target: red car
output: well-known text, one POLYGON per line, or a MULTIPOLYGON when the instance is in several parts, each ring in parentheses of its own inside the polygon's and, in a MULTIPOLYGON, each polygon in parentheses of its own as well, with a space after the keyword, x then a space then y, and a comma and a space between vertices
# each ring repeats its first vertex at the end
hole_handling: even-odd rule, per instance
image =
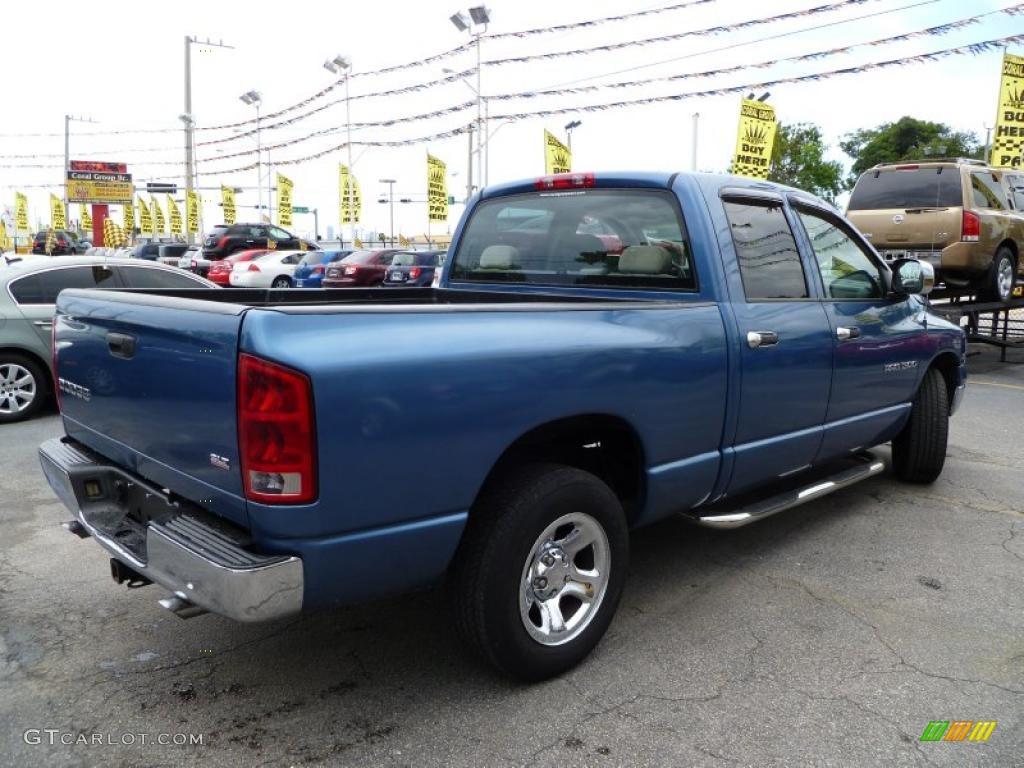
POLYGON ((383 281, 388 267, 394 255, 400 249, 387 249, 383 250, 357 250, 340 261, 328 265, 322 284, 323 288, 362 287, 379 286, 383 281))
POLYGON ((249 250, 239 251, 220 260, 212 262, 209 271, 207 275, 207 279, 219 285, 226 287, 230 285, 229 278, 233 268, 236 263, 250 261, 269 252, 265 249, 251 249, 249 250))

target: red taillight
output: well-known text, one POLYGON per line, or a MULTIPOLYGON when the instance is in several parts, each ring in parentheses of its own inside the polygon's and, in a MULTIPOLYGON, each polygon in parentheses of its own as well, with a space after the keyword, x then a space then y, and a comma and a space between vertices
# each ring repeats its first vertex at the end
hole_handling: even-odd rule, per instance
POLYGON ((980 238, 980 219, 978 215, 970 211, 964 210, 962 217, 962 241, 971 242, 977 242, 980 238))
POLYGON ((535 181, 535 189, 540 190, 552 190, 593 187, 595 184, 595 177, 593 173, 565 173, 541 177, 535 181))
POLYGON ((240 354, 238 368, 238 425, 243 479, 246 499, 274 504, 311 502, 317 498, 315 463, 315 435, 311 383, 307 376, 291 369, 247 354, 240 354))
POLYGON ((422 270, 420 267, 411 267, 409 273, 410 279, 416 279, 420 277, 422 270))
POLYGON ((196 259, 192 259, 190 263, 191 263, 191 268, 193 269, 197 268, 198 264, 196 259))
POLYGON ((66 247, 67 245, 67 241, 61 239, 57 241, 57 245, 62 247, 66 247))
POLYGON ((251 263, 248 268, 249 273, 250 272, 259 272, 261 271, 257 264, 253 263, 251 263))
POLYGON ((225 248, 229 238, 228 236, 224 236, 218 241, 217 246, 218 249, 222 249, 225 248))
POLYGON ((58 359, 56 341, 57 323, 57 319, 55 316, 51 329, 51 360, 53 380, 54 393, 58 411, 61 411, 61 401, 58 372, 58 359))
POLYGON ((344 274, 347 275, 354 275, 358 273, 359 269, 358 265, 350 265, 345 267, 344 274))
POLYGON ((324 270, 324 265, 317 265, 312 268, 311 274, 323 274, 324 270))

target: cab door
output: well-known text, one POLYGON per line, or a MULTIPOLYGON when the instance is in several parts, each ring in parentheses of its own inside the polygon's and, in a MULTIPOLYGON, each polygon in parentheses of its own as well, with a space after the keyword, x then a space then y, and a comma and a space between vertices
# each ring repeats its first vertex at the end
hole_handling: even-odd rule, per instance
POLYGON ((925 326, 925 305, 919 297, 889 295, 886 270, 873 251, 847 222, 833 212, 802 199, 791 201, 802 231, 801 235, 814 257, 823 296, 822 303, 830 324, 834 354, 834 370, 819 461, 835 458, 889 440, 908 414, 922 366, 927 365, 927 345, 922 333, 925 326))

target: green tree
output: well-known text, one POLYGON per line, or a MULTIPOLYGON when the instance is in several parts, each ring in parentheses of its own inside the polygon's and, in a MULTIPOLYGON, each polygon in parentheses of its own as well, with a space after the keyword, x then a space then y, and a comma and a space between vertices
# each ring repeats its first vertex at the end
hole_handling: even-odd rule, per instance
POLYGON ((843 188, 843 169, 841 162, 824 160, 824 154, 827 149, 819 126, 810 123, 786 124, 779 123, 772 151, 769 180, 788 185, 811 192, 832 202, 843 188))
POLYGON ((861 173, 879 163, 940 157, 957 157, 980 158, 983 151, 978 136, 970 132, 958 132, 945 124, 919 120, 905 115, 896 122, 883 124, 874 128, 862 129, 845 135, 840 142, 841 149, 854 160, 848 182, 852 186, 861 173))

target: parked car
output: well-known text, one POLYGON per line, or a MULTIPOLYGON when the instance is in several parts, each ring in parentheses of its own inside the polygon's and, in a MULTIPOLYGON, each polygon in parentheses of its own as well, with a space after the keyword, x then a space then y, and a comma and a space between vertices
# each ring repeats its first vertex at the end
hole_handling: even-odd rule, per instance
POLYGON ((210 281, 222 286, 229 286, 231 273, 236 265, 250 262, 268 253, 267 249, 253 249, 244 251, 238 251, 227 257, 212 263, 206 277, 210 281))
POLYGON ((879 164, 861 175, 852 192, 847 211, 850 220, 862 231, 882 256, 889 261, 907 257, 928 261, 936 270, 939 279, 952 288, 976 292, 982 300, 1005 301, 1012 296, 1024 247, 1024 188, 1024 178, 1019 173, 990 167, 980 160, 954 159, 879 164))
POLYGON ((203 241, 202 258, 211 261, 218 260, 237 251, 265 247, 278 250, 298 250, 304 248, 308 250, 318 250, 319 246, 314 242, 302 239, 277 226, 259 223, 237 224, 215 226, 203 241))
POLYGON ((934 279, 929 263, 903 259, 888 265, 835 209, 812 195, 757 179, 667 172, 559 175, 493 186, 467 203, 438 287, 396 302, 391 291, 340 292, 320 302, 297 305, 296 298, 211 291, 179 309, 162 298, 78 290, 62 293, 56 308, 56 361, 66 436, 44 442, 39 455, 48 481, 75 519, 66 527, 98 544, 113 560, 115 579, 135 585, 153 581, 172 593, 161 605, 185 617, 204 610, 254 622, 446 582, 454 603, 455 625, 473 648, 498 669, 528 681, 557 675, 582 660, 599 641, 612 620, 628 571, 629 529, 677 514, 719 530, 746 525, 884 472, 886 462, 866 450, 891 440, 894 474, 905 482, 932 483, 943 469, 949 417, 964 395, 966 342, 963 330, 931 313, 923 299, 934 279), (526 251, 507 243, 507 219, 526 209, 547 222, 526 251), (612 254, 598 236, 578 232, 583 216, 614 231, 622 252, 612 254), (112 355, 112 342, 131 337, 135 356, 112 355))
POLYGON ((419 287, 432 285, 435 272, 442 264, 442 258, 447 251, 441 250, 431 250, 427 251, 401 251, 396 253, 385 273, 383 284, 388 287, 404 286, 419 287))
POLYGON ((186 243, 160 243, 156 261, 171 266, 178 266, 181 258, 188 252, 191 246, 186 243))
POLYGON ((364 287, 377 286, 382 284, 388 266, 397 249, 386 249, 382 250, 358 250, 351 253, 339 262, 329 265, 322 281, 322 288, 364 287))
MULTIPOLYGON (((84 254, 92 245, 90 241, 80 238, 76 233, 66 230, 53 230, 54 244, 50 255, 84 254)), ((32 254, 46 254, 46 243, 49 230, 43 230, 33 235, 32 246, 32 254)))
POLYGON ((260 288, 287 288, 292 286, 292 276, 296 267, 306 252, 300 251, 270 251, 250 261, 235 263, 229 275, 229 285, 233 287, 260 288))
POLYGON ((350 254, 353 250, 327 250, 315 252, 307 252, 296 268, 293 277, 294 287, 305 288, 321 288, 325 272, 329 265, 338 262, 350 254))
POLYGON ((170 267, 133 260, 83 256, 63 256, 59 257, 25 259, 0 268, 0 424, 28 418, 36 413, 52 392, 51 349, 51 328, 57 294, 66 288, 212 288, 214 284, 170 267))

